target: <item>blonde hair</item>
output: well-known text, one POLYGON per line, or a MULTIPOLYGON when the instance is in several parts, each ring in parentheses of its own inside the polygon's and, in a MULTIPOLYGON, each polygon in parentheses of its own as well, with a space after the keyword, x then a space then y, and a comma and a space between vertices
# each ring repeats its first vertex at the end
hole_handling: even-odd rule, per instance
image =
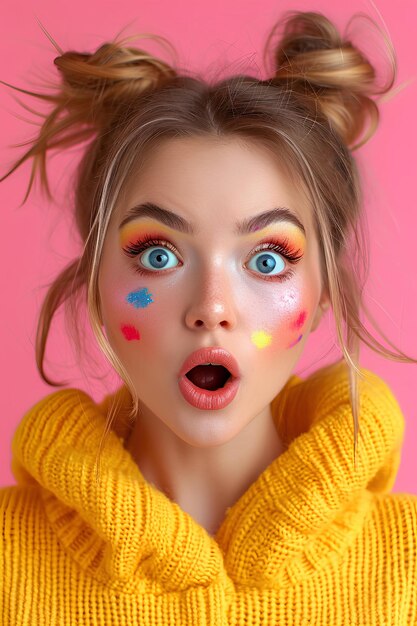
MULTIPOLYGON (((98 344, 131 393, 133 418, 138 412, 139 401, 131 378, 107 341, 102 329, 98 277, 103 245, 112 212, 134 166, 147 150, 172 137, 207 136, 234 136, 258 141, 273 151, 294 181, 304 189, 313 209, 321 254, 324 284, 329 294, 341 350, 349 369, 350 394, 354 425, 354 452, 355 464, 359 419, 359 347, 362 342, 381 355, 401 362, 416 362, 394 346, 380 330, 361 300, 368 269, 368 257, 361 215, 362 195, 359 173, 352 152, 364 144, 376 131, 379 115, 374 96, 381 96, 391 91, 396 75, 396 57, 389 39, 383 33, 390 62, 390 73, 386 85, 377 89, 375 68, 359 49, 346 36, 341 36, 333 23, 320 13, 289 11, 272 29, 265 46, 264 61, 272 60, 271 76, 266 81, 242 73, 214 83, 180 71, 144 51, 127 45, 128 39, 102 44, 94 53, 64 52, 53 42, 60 54, 54 61, 62 78, 56 94, 37 93, 9 86, 53 104, 53 110, 45 115, 38 136, 25 153, 1 180, 8 176, 28 158, 33 158, 31 177, 23 204, 29 196, 37 171, 47 195, 51 198, 46 171, 46 155, 49 150, 74 145, 93 137, 79 164, 75 180, 75 220, 84 245, 81 256, 70 263, 50 285, 41 309, 36 336, 36 363, 42 379, 55 387, 66 383, 52 381, 45 373, 43 363, 48 334, 55 311, 64 303, 78 350, 80 345, 77 321, 77 296, 86 299, 90 322, 98 344), (367 329, 360 319, 364 311, 393 350, 385 347, 367 329), (268 52, 279 27, 283 34, 268 52)), ((115 414, 110 412, 104 435, 108 432, 115 414)), ((164 38, 152 36, 165 43, 164 38)))

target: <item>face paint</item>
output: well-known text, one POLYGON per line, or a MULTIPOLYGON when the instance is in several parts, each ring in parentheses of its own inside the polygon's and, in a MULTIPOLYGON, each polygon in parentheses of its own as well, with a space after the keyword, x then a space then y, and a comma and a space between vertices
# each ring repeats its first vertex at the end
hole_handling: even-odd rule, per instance
MULTIPOLYGON (((292 330, 300 330, 305 323, 307 316, 307 312, 306 310, 302 310, 299 314, 295 320, 291 325, 292 330)), ((294 341, 287 347, 289 348, 293 347, 297 344, 298 344, 301 339, 303 336, 303 334, 300 334, 295 341, 294 341)))
POLYGON ((302 311, 301 311, 297 318, 292 325, 292 328, 295 329, 300 329, 304 324, 307 316, 307 312, 304 310, 302 311))
POLYGON ((147 307, 150 303, 154 302, 152 299, 152 295, 148 292, 147 288, 143 288, 137 291, 133 291, 128 294, 126 298, 126 301, 133 305, 136 308, 143 308, 147 307))
POLYGON ((264 331, 254 331, 251 336, 252 343, 258 348, 261 349, 267 346, 271 343, 272 339, 272 336, 264 331))
POLYGON ((228 442, 247 426, 252 416, 262 415, 269 420, 269 403, 290 377, 304 345, 320 294, 321 285, 320 248, 316 235, 313 209, 293 183, 281 175, 278 159, 255 146, 249 150, 237 143, 187 138, 163 142, 147 161, 146 167, 140 166, 131 177, 117 215, 109 226, 101 262, 100 292, 103 315, 112 347, 131 378, 150 428, 160 419, 162 427, 172 430, 172 437, 163 437, 167 447, 170 440, 204 449, 228 442), (186 356, 193 350, 207 343, 222 344, 234 354, 243 373, 240 392, 224 412, 216 412, 216 420, 186 404, 178 391, 177 373, 186 356), (179 215, 194 226, 194 233, 184 232, 163 226, 159 220, 140 218, 127 224, 119 244, 117 224, 132 206, 152 201, 179 215), (241 237, 235 233, 234 224, 250 222, 250 215, 275 207, 295 207, 309 237, 286 221, 278 221, 241 237), (152 267, 149 262, 151 245, 142 257, 124 254, 122 248, 132 248, 141 240, 150 237, 171 243, 178 251, 178 266, 173 262, 162 268, 159 263, 152 267), (255 247, 267 255, 275 250, 267 244, 277 241, 301 260, 293 263, 287 259, 288 277, 284 282, 262 272, 278 272, 255 265, 255 247), (158 298, 153 309, 142 308, 135 294, 145 282, 158 298), (301 328, 291 327, 304 310, 308 313, 301 328), (147 274, 139 278, 136 269, 142 265, 147 274), (121 330, 123 325, 132 325, 126 337, 121 330), (136 340, 140 330, 140 347, 130 339, 131 334, 136 340), (220 336, 225 323, 230 331, 220 336), (287 348, 297 340, 296 351, 287 348))
POLYGON ((139 332, 134 326, 125 324, 126 325, 122 325, 121 330, 125 337, 128 341, 135 340, 135 339, 140 340, 140 334, 139 332))
POLYGON ((288 348, 294 347, 297 343, 298 344, 301 339, 302 339, 303 335, 301 334, 295 341, 288 346, 288 348))
POLYGON ((139 239, 141 239, 145 233, 151 238, 157 239, 163 237, 167 237, 172 236, 173 231, 169 228, 159 222, 155 223, 154 219, 142 219, 139 221, 133 220, 121 228, 119 232, 119 241, 121 248, 125 248, 134 243, 139 239))

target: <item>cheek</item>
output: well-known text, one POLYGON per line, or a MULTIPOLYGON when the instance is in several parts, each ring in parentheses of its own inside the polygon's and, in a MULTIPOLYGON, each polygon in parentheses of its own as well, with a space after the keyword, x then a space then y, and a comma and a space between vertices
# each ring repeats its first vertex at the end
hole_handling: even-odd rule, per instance
POLYGON ((299 313, 295 318, 291 324, 289 329, 290 333, 295 333, 294 338, 289 342, 288 348, 292 348, 300 342, 303 336, 303 330, 307 321, 309 312, 308 313, 308 308, 304 308, 302 307, 299 313))
POLYGON ((312 295, 304 285, 297 286, 283 287, 277 294, 270 304, 267 311, 267 315, 262 316, 264 319, 262 324, 258 328, 254 329, 251 335, 251 340, 257 349, 261 350, 267 348, 274 350, 287 350, 295 346, 301 340, 308 325, 310 313, 313 309, 312 295))
POLYGON ((155 341, 162 324, 167 322, 162 313, 166 309, 155 291, 152 281, 133 275, 131 271, 127 271, 126 260, 121 256, 117 242, 113 245, 110 241, 104 251, 99 278, 99 287, 103 322, 108 340, 116 350, 123 350, 123 346, 128 347, 132 345, 155 341))
POLYGON ((156 318, 153 308, 156 298, 153 291, 144 286, 132 290, 120 284, 107 284, 103 296, 103 308, 105 323, 108 334, 112 335, 115 340, 120 340, 129 342, 134 341, 139 341, 148 335, 151 329, 156 323, 156 318))
POLYGON ((130 291, 126 295, 119 294, 122 298, 120 315, 122 319, 120 323, 120 330, 124 338, 128 341, 137 340, 141 340, 141 330, 143 333, 143 328, 148 326, 149 322, 152 318, 152 312, 148 310, 151 304, 155 302, 154 296, 147 287, 143 287, 130 291), (137 313, 133 313, 136 309, 137 313))

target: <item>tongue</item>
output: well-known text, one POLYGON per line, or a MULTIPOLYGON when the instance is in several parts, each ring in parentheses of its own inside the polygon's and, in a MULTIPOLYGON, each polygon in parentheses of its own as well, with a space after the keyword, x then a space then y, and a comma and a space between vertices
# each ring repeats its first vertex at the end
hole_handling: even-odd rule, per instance
POLYGON ((223 387, 227 380, 230 376, 230 372, 225 367, 214 365, 200 365, 191 369, 186 375, 196 386, 209 390, 215 390, 221 387, 223 387))

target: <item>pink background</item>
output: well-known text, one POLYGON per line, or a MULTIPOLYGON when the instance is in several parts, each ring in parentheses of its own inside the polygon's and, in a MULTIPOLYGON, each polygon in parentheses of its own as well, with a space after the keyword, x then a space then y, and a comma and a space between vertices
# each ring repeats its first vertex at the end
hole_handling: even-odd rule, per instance
MULTIPOLYGON (((62 48, 90 52, 126 26, 125 34, 153 33, 165 36, 176 47, 180 64, 191 69, 213 71, 218 64, 234 73, 244 71, 253 74, 262 66, 263 44, 271 26, 286 9, 322 11, 342 29, 355 11, 362 11, 386 26, 398 54, 398 84, 411 79, 410 84, 390 101, 381 104, 381 124, 372 140, 356 153, 363 176, 371 244, 371 268, 367 292, 372 311, 391 340, 408 353, 417 356, 417 331, 415 321, 417 309, 417 215, 415 203, 417 126, 416 40, 417 4, 414 0, 352 1, 348 4, 332 0, 290 1, 214 0, 204 3, 193 0, 102 1, 67 2, 2 0, 0 7, 0 79, 26 89, 36 89, 40 79, 53 79, 56 75, 53 59, 57 54, 37 23, 36 16, 62 48)), ((0 237, 2 310, 0 327, 2 403, 0 430, 0 486, 15 483, 10 468, 12 436, 25 411, 43 396, 55 390, 42 382, 36 370, 34 348, 36 323, 46 285, 80 250, 77 234, 71 219, 71 187, 68 175, 78 162, 79 152, 73 149, 64 155, 54 155, 48 166, 56 203, 49 203, 36 188, 25 205, 19 209, 29 179, 30 167, 27 163, 0 185, 1 220, 0 237)), ((93 342, 87 326, 86 341, 91 345, 84 363, 78 363, 66 336, 63 316, 60 311, 53 324, 48 344, 46 369, 51 376, 83 389, 97 399, 119 383, 93 342), (97 367, 102 380, 90 374, 97 367)), ((405 414, 406 428, 401 465, 393 491, 417 493, 416 467, 417 411, 415 392, 417 384, 417 366, 388 361, 364 348, 361 363, 382 376, 392 388, 405 414)), ((38 109, 39 103, 0 84, 0 176, 24 150, 9 147, 33 137, 37 128, 24 121, 37 119, 18 105, 16 96, 30 106, 38 109)), ((320 330, 311 335, 297 372, 304 374, 339 357, 331 317, 327 316, 320 330)), ((133 43, 169 61, 165 51, 149 40, 133 43)), ((368 37, 368 41, 361 40, 365 51, 380 57, 368 37)))

